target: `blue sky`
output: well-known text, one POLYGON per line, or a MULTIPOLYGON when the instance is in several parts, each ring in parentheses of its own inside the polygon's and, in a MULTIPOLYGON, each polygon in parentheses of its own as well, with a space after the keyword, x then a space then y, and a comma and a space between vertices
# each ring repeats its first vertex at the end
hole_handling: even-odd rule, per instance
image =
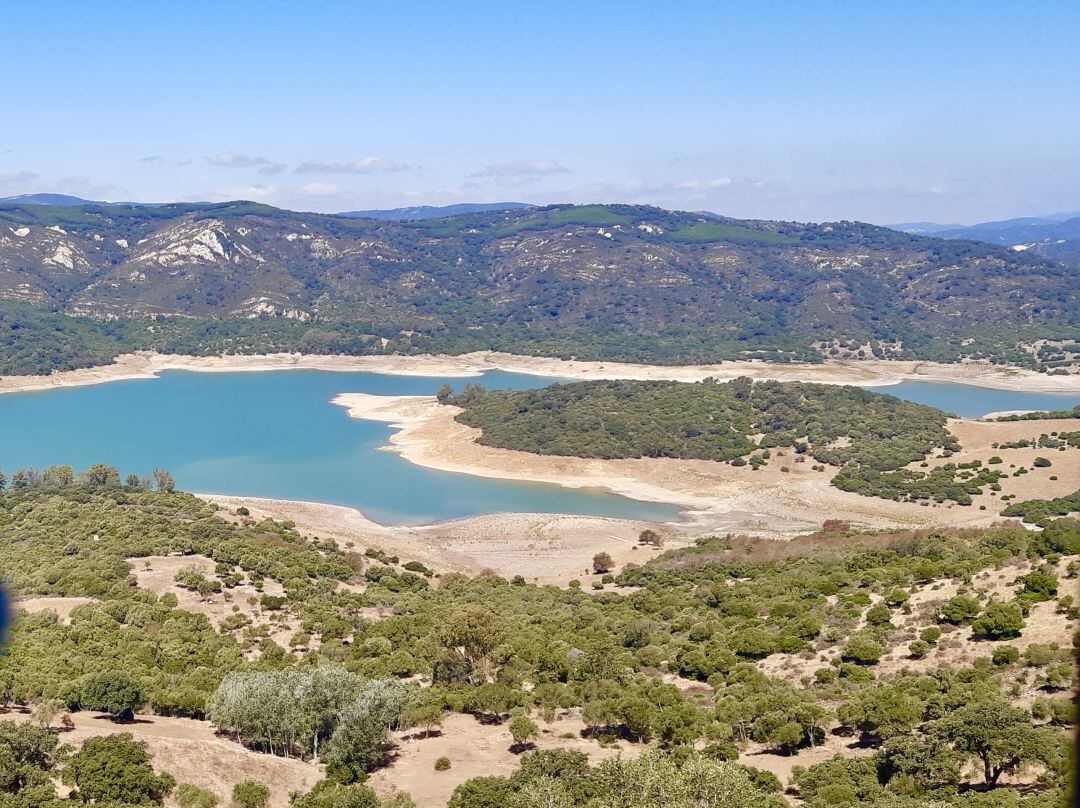
POLYGON ((0 120, 0 195, 49 190, 102 199, 144 201, 253 199, 296 209, 328 211, 465 201, 640 202, 747 217, 892 222, 922 219, 964 222, 1080 209, 1080 3, 1072 2, 638 2, 292 2, 221 0, 214 2, 65 2, 7 4, 0 31, 5 66, 0 120))

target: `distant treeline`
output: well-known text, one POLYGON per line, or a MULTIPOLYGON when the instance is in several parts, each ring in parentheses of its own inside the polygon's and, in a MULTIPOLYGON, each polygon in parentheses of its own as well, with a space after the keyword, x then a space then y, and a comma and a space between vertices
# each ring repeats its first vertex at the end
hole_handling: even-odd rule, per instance
POLYGON ((1076 404, 1073 408, 1066 410, 1042 411, 1036 411, 1024 413, 1012 414, 996 418, 995 420, 1003 422, 1012 421, 1041 420, 1080 418, 1080 404, 1076 404))

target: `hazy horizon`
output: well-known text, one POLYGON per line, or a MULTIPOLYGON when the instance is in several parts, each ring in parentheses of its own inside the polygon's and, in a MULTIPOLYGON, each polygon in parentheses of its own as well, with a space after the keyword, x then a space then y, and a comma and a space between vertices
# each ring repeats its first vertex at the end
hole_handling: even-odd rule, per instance
POLYGON ((541 11, 479 1, 464 9, 421 3, 312 4, 301 8, 283 2, 139 6, 117 1, 86 6, 65 0, 42 7, 12 7, 0 37, 9 63, 8 123, 0 137, 0 196, 49 191, 102 200, 156 202, 249 199, 291 209, 323 212, 465 202, 630 202, 749 218, 961 223, 1080 210, 1080 143, 1061 134, 1080 129, 1080 56, 1070 40, 1080 21, 1080 7, 1065 2, 912 4, 897 7, 683 2, 664 9, 639 2, 546 5, 541 11))

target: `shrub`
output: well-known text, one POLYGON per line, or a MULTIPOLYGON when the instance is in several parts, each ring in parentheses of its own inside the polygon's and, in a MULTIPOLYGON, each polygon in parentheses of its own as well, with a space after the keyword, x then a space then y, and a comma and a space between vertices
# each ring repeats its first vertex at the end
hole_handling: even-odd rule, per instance
POLYGON ((212 792, 189 783, 182 783, 177 786, 174 797, 177 804, 180 808, 214 808, 218 802, 218 797, 212 792))
POLYGON ((362 785, 344 785, 327 780, 318 782, 307 794, 294 793, 290 800, 290 808, 379 808, 380 803, 376 795, 369 787, 362 785))
POLYGON ((434 767, 435 771, 445 771, 450 769, 452 764, 450 758, 446 756, 441 756, 435 760, 434 767))
POLYGON ((245 779, 235 784, 232 793, 233 804, 239 808, 265 808, 270 796, 270 789, 264 782, 254 779, 245 779))
POLYGON ((1024 618, 1021 606, 1016 603, 1001 603, 995 602, 988 605, 983 614, 972 623, 972 628, 976 634, 991 639, 998 639, 1018 636, 1024 625, 1024 618))
POLYGON ((999 666, 1003 666, 1017 662, 1020 657, 1020 652, 1015 646, 1007 645, 1003 645, 994 649, 992 656, 992 664, 999 666))
POLYGON ((129 804, 160 804, 176 783, 167 773, 154 774, 145 743, 134 741, 129 733, 88 738, 78 753, 74 755, 62 771, 63 781, 77 790, 79 798, 84 802, 113 802, 129 804))

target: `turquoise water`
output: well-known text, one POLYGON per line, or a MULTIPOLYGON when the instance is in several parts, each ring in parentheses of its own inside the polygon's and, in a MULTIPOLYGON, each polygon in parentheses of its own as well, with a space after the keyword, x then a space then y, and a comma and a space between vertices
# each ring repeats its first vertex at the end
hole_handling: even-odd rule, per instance
MULTIPOLYGON (((421 468, 379 448, 385 446, 392 431, 388 425, 351 418, 330 400, 341 391, 388 395, 430 395, 445 382, 459 389, 466 379, 312 371, 212 373, 168 371, 156 379, 122 381, 39 392, 0 395, 0 467, 9 473, 17 467, 69 463, 78 469, 99 461, 116 465, 123 473, 148 473, 155 465, 171 469, 182 489, 230 494, 319 501, 359 508, 372 519, 388 524, 417 524, 494 512, 541 512, 598 515, 666 521, 679 517, 676 506, 642 502, 596 490, 567 489, 551 485, 496 480, 421 468)), ((879 388, 883 392, 933 405, 967 417, 1005 409, 1065 408, 1076 403, 1077 396, 1000 391, 952 384, 910 383, 879 388)), ((529 388, 551 383, 553 379, 491 371, 477 380, 489 388, 529 388)))
POLYGON ((869 389, 919 403, 926 404, 962 417, 976 418, 991 412, 1018 410, 1054 410, 1069 409, 1080 402, 1080 394, 1070 393, 1042 393, 991 389, 959 384, 920 382, 904 382, 899 384, 869 389))
POLYGON ((467 381, 479 381, 489 388, 527 388, 551 383, 551 379, 495 371, 476 379, 393 376, 365 373, 302 371, 215 373, 167 371, 157 379, 119 381, 90 386, 0 395, 0 467, 9 473, 17 467, 70 463, 78 470, 98 461, 116 465, 123 473, 147 473, 157 465, 170 469, 183 490, 318 501, 354 507, 383 524, 417 524, 493 512, 542 512, 610 516, 666 521, 677 519, 681 510, 671 505, 643 502, 596 490, 568 489, 561 486, 497 480, 426 469, 378 448, 386 445, 392 429, 385 424, 350 418, 344 408, 329 403, 336 394, 347 391, 387 395, 431 395, 445 382, 458 389, 467 381))

